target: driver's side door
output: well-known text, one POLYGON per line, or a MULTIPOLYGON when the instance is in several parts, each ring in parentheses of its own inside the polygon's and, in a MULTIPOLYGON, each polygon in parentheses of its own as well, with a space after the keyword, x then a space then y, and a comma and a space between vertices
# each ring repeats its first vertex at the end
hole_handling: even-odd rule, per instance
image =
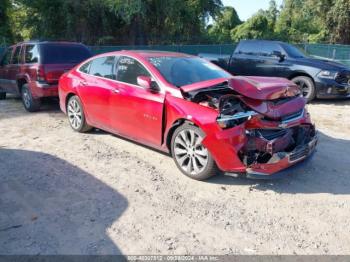
POLYGON ((141 62, 131 57, 123 56, 118 61, 116 72, 116 86, 110 101, 110 112, 113 130, 125 136, 143 143, 160 147, 162 138, 162 125, 163 107, 165 95, 163 91, 153 92, 142 87, 137 84, 137 76, 147 76, 152 77, 151 73, 146 68, 141 62))

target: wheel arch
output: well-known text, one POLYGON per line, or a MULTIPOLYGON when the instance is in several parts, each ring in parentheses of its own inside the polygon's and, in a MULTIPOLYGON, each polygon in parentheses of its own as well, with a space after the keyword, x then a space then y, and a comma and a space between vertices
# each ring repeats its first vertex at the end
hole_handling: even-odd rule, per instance
POLYGON ((288 78, 289 80, 293 80, 292 79, 297 77, 302 76, 310 78, 313 82, 315 85, 315 82, 312 76, 309 74, 305 72, 301 71, 296 71, 298 72, 293 72, 288 78))
POLYGON ((24 77, 20 77, 22 78, 19 78, 15 81, 17 81, 17 91, 20 95, 22 91, 22 87, 26 84, 28 84, 28 82, 26 78, 24 77))
POLYGON ((68 102, 71 97, 76 96, 78 95, 72 92, 69 92, 66 96, 64 106, 65 106, 65 110, 67 110, 68 102))
POLYGON ((166 146, 170 153, 171 155, 171 143, 173 135, 176 129, 183 125, 187 123, 193 125, 197 127, 199 127, 197 124, 185 118, 179 118, 173 122, 166 135, 166 139, 165 140, 166 146))

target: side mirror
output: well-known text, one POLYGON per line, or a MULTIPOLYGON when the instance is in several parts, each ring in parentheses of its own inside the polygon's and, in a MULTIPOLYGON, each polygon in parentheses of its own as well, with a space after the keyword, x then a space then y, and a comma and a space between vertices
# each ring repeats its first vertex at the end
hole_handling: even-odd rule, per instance
POLYGON ((272 54, 273 56, 278 57, 280 62, 284 61, 285 57, 286 56, 279 51, 273 51, 272 54))
POLYGON ((146 76, 138 76, 137 79, 137 84, 142 87, 146 89, 151 91, 152 92, 158 92, 159 90, 159 88, 156 82, 152 81, 152 79, 150 77, 146 76))

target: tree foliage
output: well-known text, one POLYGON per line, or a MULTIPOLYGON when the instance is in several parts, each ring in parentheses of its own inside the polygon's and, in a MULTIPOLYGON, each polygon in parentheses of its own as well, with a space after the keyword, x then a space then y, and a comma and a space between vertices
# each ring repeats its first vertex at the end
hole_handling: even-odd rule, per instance
POLYGON ((234 7, 223 7, 221 0, 0 0, 0 45, 30 39, 49 39, 79 41, 91 45, 144 44, 165 44, 225 43, 235 42, 244 39, 262 38, 267 39, 276 39, 293 42, 324 42, 350 44, 350 0, 284 0, 281 7, 277 6, 275 0, 271 0, 268 10, 260 10, 245 22, 241 21, 234 7))

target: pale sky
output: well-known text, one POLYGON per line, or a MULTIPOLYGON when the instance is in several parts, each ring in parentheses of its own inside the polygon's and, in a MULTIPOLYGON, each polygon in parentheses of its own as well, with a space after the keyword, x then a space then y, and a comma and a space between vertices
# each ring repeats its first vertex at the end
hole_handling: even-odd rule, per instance
MULTIPOLYGON (((266 10, 269 6, 269 4, 270 0, 222 0, 222 3, 226 6, 233 6, 236 10, 241 20, 245 21, 258 11, 259 9, 263 9, 266 10)), ((277 5, 278 7, 282 4, 283 0, 276 0, 277 5)))

